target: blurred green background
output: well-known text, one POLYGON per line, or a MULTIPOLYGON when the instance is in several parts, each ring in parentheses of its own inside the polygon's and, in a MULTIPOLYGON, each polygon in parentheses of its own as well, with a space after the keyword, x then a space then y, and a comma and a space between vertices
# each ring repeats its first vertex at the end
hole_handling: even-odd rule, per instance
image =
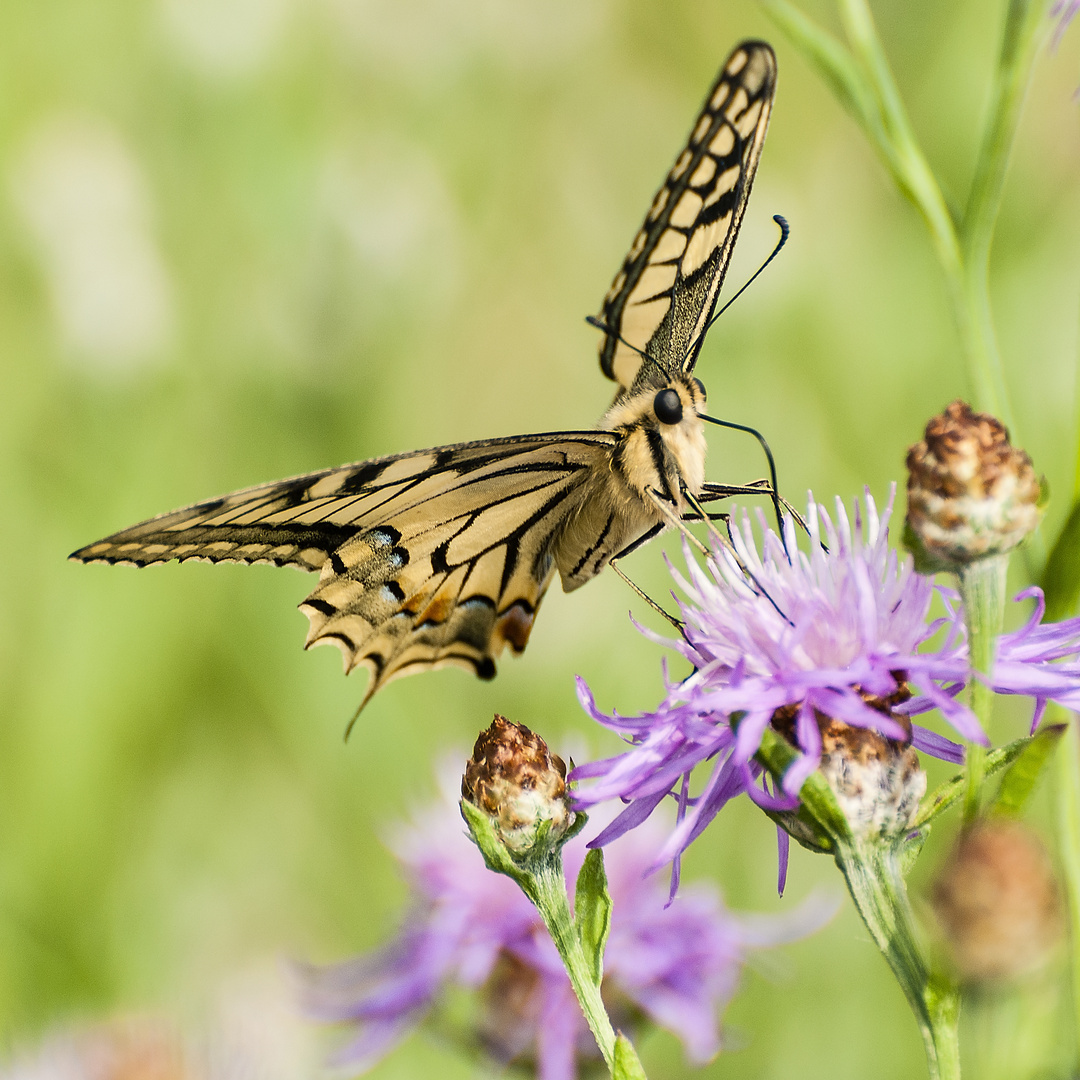
MULTIPOLYGON (((248 484, 390 452, 470 438, 591 425, 611 398, 587 327, 723 56, 744 35, 773 40, 781 73, 773 121, 729 282, 741 283, 772 247, 774 212, 789 218, 793 236, 783 255, 712 331, 699 366, 714 413, 761 428, 772 442, 787 495, 885 494, 928 416, 967 388, 937 267, 916 215, 896 194, 854 126, 752 3, 690 0, 95 0, 9 0, 0 7, 0 763, 0 1043, 10 1050, 62 1024, 136 1009, 197 1014, 232 976, 269 957, 337 959, 380 942, 395 928, 405 891, 379 835, 434 792, 433 759, 465 750, 496 709, 592 756, 618 749, 576 706, 572 675, 586 675, 602 707, 633 711, 660 697, 659 653, 628 622, 633 596, 610 574, 569 598, 553 588, 524 658, 504 660, 493 684, 454 669, 396 683, 371 702, 346 746, 341 733, 363 691, 363 675, 343 680, 336 649, 303 654, 305 579, 268 567, 167 566, 145 571, 65 563, 71 549, 149 515, 248 484)), ((1080 232, 1079 29, 1038 64, 1000 221, 993 276, 1001 342, 1023 442, 1059 497, 1048 515, 1052 534, 1073 488, 1080 232)), ((848 908, 824 931, 752 972, 728 1017, 733 1045, 703 1076, 877 1078, 924 1076, 920 1041, 905 1004, 857 919, 848 908)), ((947 185, 965 186, 999 29, 1000 3, 882 0, 874 9, 917 130, 947 185)), ((685 876, 716 878, 732 907, 783 911, 818 885, 841 888, 828 862, 794 851, 787 899, 776 900, 774 827, 749 805, 730 808, 690 854, 685 876)), ((387 1060, 375 1076, 470 1075, 473 1065, 421 1034, 387 1060)), ((763 474, 752 440, 711 433, 710 477, 740 482, 763 474)), ((684 1075, 675 1040, 658 1034, 642 1047, 651 1076, 684 1075)), ((656 596, 668 588, 659 542, 634 556, 629 569, 656 596)), ((1001 738, 1021 733, 1021 711, 1002 719, 1001 738)), ((806 6, 829 23, 829 5, 806 6)))

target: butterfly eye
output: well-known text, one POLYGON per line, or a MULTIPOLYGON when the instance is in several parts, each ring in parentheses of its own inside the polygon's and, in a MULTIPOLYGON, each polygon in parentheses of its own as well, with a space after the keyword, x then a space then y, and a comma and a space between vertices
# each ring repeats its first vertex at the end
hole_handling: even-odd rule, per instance
POLYGON ((659 392, 654 399, 654 411, 658 420, 664 424, 671 425, 679 423, 683 416, 683 407, 682 402, 678 394, 674 389, 669 388, 659 392))
POLYGON ((692 381, 693 381, 700 395, 703 402, 707 400, 707 396, 706 389, 702 381, 695 377, 692 381))

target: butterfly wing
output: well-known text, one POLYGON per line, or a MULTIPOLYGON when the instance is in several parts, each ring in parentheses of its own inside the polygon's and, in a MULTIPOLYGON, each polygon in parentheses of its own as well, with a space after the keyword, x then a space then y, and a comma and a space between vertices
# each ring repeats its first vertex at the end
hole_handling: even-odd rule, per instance
POLYGON ((522 436, 446 447, 383 458, 250 488, 151 519, 76 551, 71 558, 87 562, 131 563, 140 566, 172 560, 265 562, 321 571, 318 585, 300 605, 310 622, 307 646, 331 641, 341 649, 347 671, 363 663, 372 673, 365 700, 396 675, 452 664, 469 667, 483 678, 494 675, 494 660, 508 642, 517 653, 525 648, 536 610, 555 570, 553 549, 570 515, 576 513, 589 478, 603 472, 617 437, 600 431, 522 436))
POLYGON ((636 349, 646 353, 669 371, 692 371, 730 259, 763 145, 776 84, 776 60, 770 45, 759 41, 742 42, 726 60, 685 146, 655 197, 648 214, 603 303, 600 319, 610 331, 600 344, 600 363, 605 374, 629 390, 643 361, 636 349))

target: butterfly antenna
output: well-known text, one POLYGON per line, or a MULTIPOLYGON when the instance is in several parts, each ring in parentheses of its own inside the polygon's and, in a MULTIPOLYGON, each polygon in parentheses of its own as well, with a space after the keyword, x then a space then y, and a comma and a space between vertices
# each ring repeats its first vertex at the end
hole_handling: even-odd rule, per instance
POLYGON ((600 330, 607 335, 613 337, 632 351, 640 356, 645 362, 653 364, 663 375, 668 376, 668 372, 658 361, 643 350, 629 342, 626 338, 595 316, 587 315, 584 320, 591 326, 600 330))
POLYGON ((713 325, 719 318, 749 287, 771 262, 785 245, 790 234, 790 227, 784 216, 774 214, 773 219, 781 229, 781 236, 772 252, 753 275, 743 285, 720 309, 712 314, 701 333, 690 344, 683 359, 682 368, 687 369, 687 361, 690 357, 695 355, 699 345, 704 339, 713 325))
POLYGON ((786 243, 790 234, 790 227, 786 219, 778 214, 773 216, 773 219, 781 229, 781 236, 772 252, 752 276, 720 309, 711 316, 703 332, 703 337, 721 315, 741 296, 779 253, 786 243))

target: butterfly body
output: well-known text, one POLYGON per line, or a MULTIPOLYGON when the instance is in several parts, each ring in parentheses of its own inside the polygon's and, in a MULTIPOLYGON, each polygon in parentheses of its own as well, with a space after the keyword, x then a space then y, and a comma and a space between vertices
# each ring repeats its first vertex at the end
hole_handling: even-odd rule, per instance
POLYGON ((704 388, 691 374, 748 198, 775 87, 775 58, 765 43, 745 41, 728 58, 684 149, 667 177, 602 307, 601 368, 621 385, 614 402, 595 429, 514 436, 383 457, 249 488, 144 521, 73 553, 78 561, 145 565, 172 560, 265 562, 318 572, 319 582, 300 606, 310 621, 306 646, 332 642, 343 654, 346 671, 363 664, 372 672, 364 701, 396 676, 453 664, 489 679, 505 645, 520 653, 527 644, 537 609, 556 572, 568 593, 583 585, 617 557, 671 523, 705 487, 704 388))

